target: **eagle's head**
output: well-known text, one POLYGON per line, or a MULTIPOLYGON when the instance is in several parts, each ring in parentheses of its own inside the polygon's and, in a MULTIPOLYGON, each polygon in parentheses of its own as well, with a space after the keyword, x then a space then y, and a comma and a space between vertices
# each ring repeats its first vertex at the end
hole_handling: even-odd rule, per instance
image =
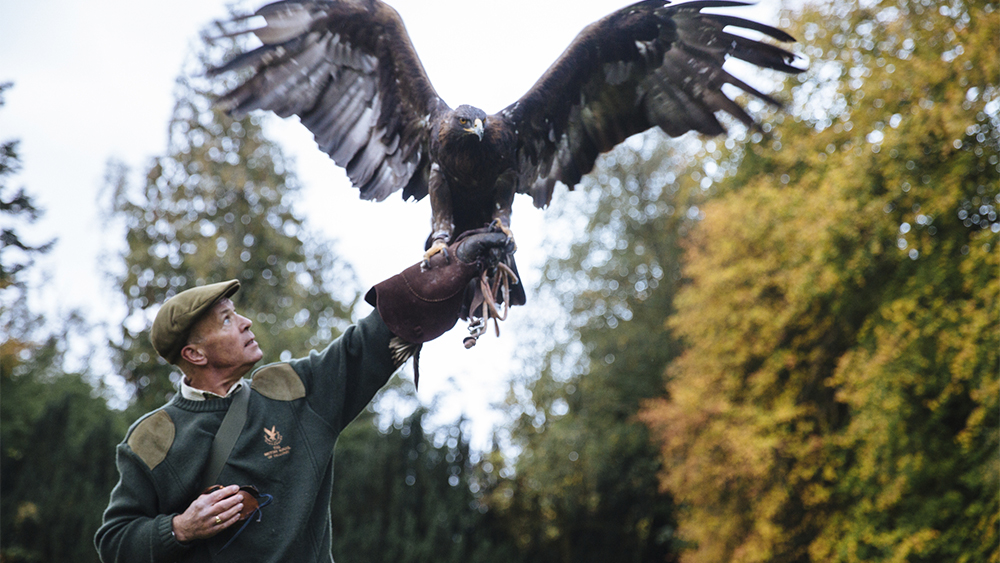
POLYGON ((483 138, 487 116, 483 110, 469 105, 461 105, 451 113, 448 129, 454 134, 456 133, 460 136, 470 135, 474 135, 481 141, 483 138))

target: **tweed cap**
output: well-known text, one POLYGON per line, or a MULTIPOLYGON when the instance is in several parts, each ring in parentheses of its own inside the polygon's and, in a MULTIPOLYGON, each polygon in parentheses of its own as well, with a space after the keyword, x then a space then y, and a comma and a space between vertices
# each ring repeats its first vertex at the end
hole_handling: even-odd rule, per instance
POLYGON ((170 298, 162 305, 155 318, 151 329, 150 340, 158 354, 172 364, 176 364, 186 343, 189 332, 198 319, 222 299, 230 297, 241 288, 238 280, 227 281, 188 289, 170 298))

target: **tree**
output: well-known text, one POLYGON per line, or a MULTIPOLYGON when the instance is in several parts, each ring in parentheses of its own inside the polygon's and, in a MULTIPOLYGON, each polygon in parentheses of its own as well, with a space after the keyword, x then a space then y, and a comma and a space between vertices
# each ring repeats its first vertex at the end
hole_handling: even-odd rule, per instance
POLYGON ((122 268, 113 275, 125 298, 127 313, 120 341, 111 344, 120 373, 134 389, 144 409, 162 404, 172 391, 171 367, 156 355, 149 342, 147 329, 158 305, 176 293, 192 286, 238 278, 243 287, 234 299, 237 309, 254 322, 253 330, 268 362, 300 355, 322 346, 346 328, 358 293, 350 268, 337 258, 330 245, 309 234, 302 220, 294 214, 292 207, 298 184, 279 148, 264 136, 258 116, 234 120, 212 107, 207 91, 190 78, 179 80, 177 100, 169 127, 168 155, 155 158, 146 171, 144 185, 136 190, 129 185, 127 168, 119 164, 109 165, 108 184, 111 194, 110 217, 124 223, 127 246, 121 255, 122 268))
MULTIPOLYGON (((54 242, 38 245, 25 242, 15 227, 34 223, 42 213, 26 190, 20 189, 8 199, 7 179, 21 168, 16 141, 9 141, 0 146, 0 213, 4 226, 0 247, 0 326, 4 339, 0 343, 0 475, 0 496, 4 500, 0 509, 0 560, 12 563, 26 561, 98 561, 91 539, 100 523, 100 510, 117 479, 113 456, 114 445, 126 428, 120 413, 111 412, 89 383, 86 374, 65 373, 62 346, 69 332, 86 327, 75 314, 55 327, 26 306, 29 288, 26 278, 36 256, 48 251, 54 242)), ((0 86, 0 107, 6 86, 0 86)))
MULTIPOLYGON (((8 219, 0 233, 0 256, 5 257, 0 262, 0 290, 11 286, 19 272, 30 265, 30 257, 34 254, 47 252, 53 245, 54 241, 35 246, 23 241, 13 226, 14 221, 25 218, 29 223, 38 220, 39 210, 34 206, 33 198, 22 189, 18 189, 13 195, 8 196, 10 188, 7 183, 7 178, 19 172, 21 168, 17 140, 9 140, 0 144, 0 213, 7 213, 8 219), (12 257, 10 253, 13 248, 20 251, 20 257, 12 257)), ((4 92, 11 87, 13 83, 1 83, 0 88, 0 108, 5 104, 4 92)))
POLYGON ((3 561, 98 561, 92 538, 101 523, 102 508, 118 478, 114 462, 114 448, 127 428, 123 413, 109 409, 104 400, 95 394, 85 375, 63 373, 57 347, 62 335, 54 335, 51 339, 36 348, 28 361, 19 362, 11 375, 3 376, 3 454, 0 458, 3 472, 2 551, 3 561))
POLYGON ((338 441, 331 509, 333 521, 334 556, 339 561, 369 561, 482 563, 519 560, 509 546, 496 541, 497 530, 477 496, 479 485, 462 420, 428 433, 425 420, 431 411, 421 406, 413 414, 383 430, 376 427, 374 414, 368 410, 343 432, 338 441))
POLYGON ((705 217, 685 244, 685 287, 676 298, 677 312, 668 323, 687 345, 684 354, 669 367, 668 396, 650 403, 642 415, 657 437, 664 458, 663 486, 685 505, 680 531, 696 545, 683 561, 998 561, 999 492, 996 474, 998 387, 996 372, 1000 351, 997 232, 1000 137, 1000 72, 997 4, 990 2, 937 3, 904 1, 832 2, 809 7, 795 19, 813 65, 794 88, 793 119, 787 118, 741 158, 738 175, 719 183, 720 196, 703 206, 705 217))
POLYGON ((680 240, 698 217, 698 205, 708 194, 700 188, 701 174, 677 175, 677 165, 695 159, 714 162, 715 142, 703 144, 690 137, 674 143, 659 135, 651 134, 636 138, 602 158, 579 208, 565 213, 561 220, 573 224, 566 231, 582 233, 564 253, 558 252, 545 264, 546 293, 565 313, 535 329, 546 336, 557 335, 556 342, 540 337, 540 349, 528 355, 523 376, 514 382, 508 405, 512 445, 519 450, 512 478, 500 482, 489 498, 517 541, 523 561, 661 561, 674 559, 681 547, 676 536, 675 508, 670 494, 658 492, 659 452, 646 427, 635 417, 644 401, 662 395, 664 367, 681 352, 678 340, 662 322, 671 312, 680 269, 680 240))
MULTIPOLYGON (((15 226, 32 224, 39 219, 41 212, 35 205, 33 197, 22 188, 11 193, 11 187, 8 183, 9 178, 17 174, 22 166, 18 151, 19 140, 8 140, 0 144, 0 215, 5 217, 4 225, 0 233, 0 291, 4 292, 4 307, 0 314, 0 323, 7 328, 7 335, 12 333, 10 325, 16 319, 23 319, 27 316, 17 314, 18 310, 23 312, 25 283, 19 276, 21 272, 32 265, 34 256, 50 251, 55 240, 40 244, 34 244, 24 241, 15 226)), ((0 109, 5 105, 4 92, 12 87, 12 83, 1 83, 0 88, 0 109)), ((16 346, 15 342, 8 341, 1 346, 16 346)))

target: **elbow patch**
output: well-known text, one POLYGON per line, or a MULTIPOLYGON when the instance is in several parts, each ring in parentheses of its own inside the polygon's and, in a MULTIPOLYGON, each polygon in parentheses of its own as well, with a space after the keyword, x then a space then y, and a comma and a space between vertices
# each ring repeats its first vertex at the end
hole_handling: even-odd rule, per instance
POLYGON ((159 410, 146 418, 139 423, 128 438, 127 443, 131 450, 152 470, 164 460, 175 438, 175 426, 169 414, 163 410, 159 410))
POLYGON ((251 388, 269 399, 280 401, 291 401, 306 397, 306 389, 298 373, 287 363, 279 363, 263 367, 254 374, 251 383, 251 388))

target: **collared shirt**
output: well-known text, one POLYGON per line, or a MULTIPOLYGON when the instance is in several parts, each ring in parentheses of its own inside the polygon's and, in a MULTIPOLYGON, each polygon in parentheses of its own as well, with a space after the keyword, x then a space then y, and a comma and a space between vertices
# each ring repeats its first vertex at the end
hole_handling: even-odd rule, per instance
POLYGON ((181 396, 185 399, 196 401, 224 398, 229 396, 239 388, 244 382, 243 378, 232 385, 224 397, 212 392, 202 390, 195 388, 190 385, 186 376, 182 376, 180 387, 181 396))

